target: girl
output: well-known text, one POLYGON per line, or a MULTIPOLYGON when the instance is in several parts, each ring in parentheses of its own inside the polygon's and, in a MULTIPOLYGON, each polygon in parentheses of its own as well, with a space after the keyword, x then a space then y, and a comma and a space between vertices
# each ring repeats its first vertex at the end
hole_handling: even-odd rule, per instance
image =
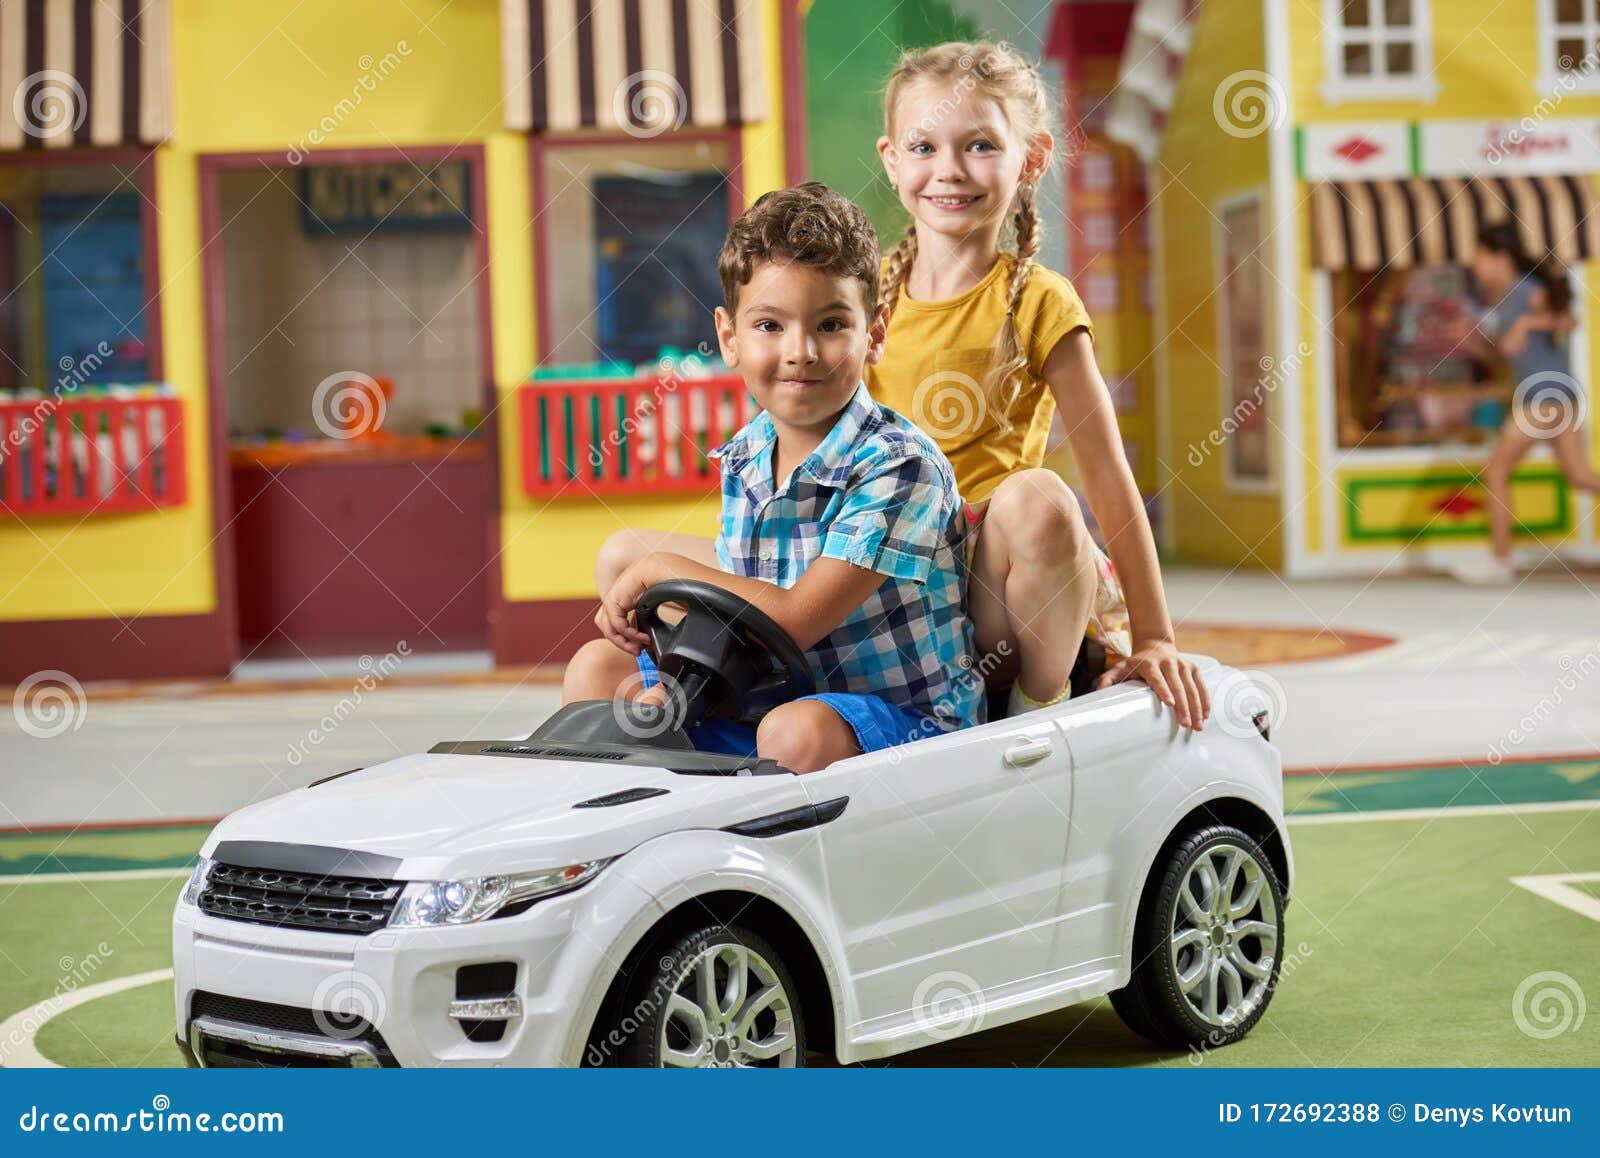
POLYGON ((1463 345, 1477 357, 1502 356, 1509 362, 1518 384, 1506 419, 1482 476, 1490 498, 1491 557, 1485 564, 1457 568, 1456 576, 1466 582, 1500 584, 1513 582, 1511 478, 1517 464, 1537 440, 1550 440, 1558 462, 1572 487, 1600 491, 1600 477, 1589 466, 1581 424, 1584 405, 1572 372, 1567 336, 1575 324, 1571 311, 1571 292, 1565 271, 1552 258, 1536 259, 1525 251, 1517 225, 1506 222, 1488 225, 1479 233, 1472 271, 1482 300, 1493 303, 1476 326, 1468 326, 1463 345))
MULTIPOLYGON (((1041 229, 1035 207, 1036 188, 1054 159, 1046 87, 1029 63, 1002 45, 952 42, 902 57, 886 87, 882 164, 913 222, 884 264, 879 301, 892 311, 882 361, 868 368, 867 384, 874 398, 912 420, 937 441, 954 465, 960 493, 968 502, 969 609, 989 686, 1011 686, 1010 714, 1065 700, 1071 670, 1086 632, 1106 643, 1110 663, 1098 686, 1142 678, 1185 726, 1200 729, 1211 707, 1195 664, 1178 653, 1161 586, 1153 536, 1122 447, 1111 400, 1093 358, 1090 320, 1067 279, 1036 264, 1041 229), (1053 411, 1060 403, 1089 503, 1107 536, 1109 558, 1094 545, 1073 492, 1041 463, 1053 411), (1002 252, 998 241, 1007 222, 1014 226, 1016 253, 1002 252)), ((632 529, 609 537, 596 565, 602 593, 629 564, 652 549, 714 559, 709 539, 632 529)))
POLYGON ((935 438, 955 466, 959 488, 969 504, 970 604, 980 655, 1004 657, 989 682, 1012 683, 1011 713, 1067 698, 1067 678, 1087 629, 1115 652, 1099 687, 1136 677, 1148 683, 1185 726, 1200 728, 1210 704, 1194 663, 1178 652, 1161 585, 1153 536, 1121 443, 1111 399, 1093 357, 1090 319, 1068 279, 1037 264, 1041 233, 1035 191, 1054 160, 1047 89, 1030 63, 1005 46, 982 42, 946 44, 903 56, 885 88, 885 133, 877 143, 885 170, 912 220, 904 238, 886 259, 879 300, 892 312, 883 359, 867 371, 873 397, 909 417, 935 438), (1105 532, 1110 558, 1094 545, 1072 490, 1041 464, 1053 412, 1059 404, 1090 508, 1105 532), (999 240, 1009 220, 1016 252, 1002 252, 999 240))

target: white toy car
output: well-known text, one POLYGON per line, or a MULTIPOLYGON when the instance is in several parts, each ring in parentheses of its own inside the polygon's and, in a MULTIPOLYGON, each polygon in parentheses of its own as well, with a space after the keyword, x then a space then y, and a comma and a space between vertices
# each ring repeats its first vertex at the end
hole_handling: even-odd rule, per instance
POLYGON ((1056 707, 856 757, 800 777, 766 761, 692 751, 682 731, 719 704, 737 703, 748 720, 773 699, 810 690, 804 655, 771 620, 719 588, 683 582, 652 587, 640 609, 659 666, 684 689, 680 712, 603 700, 566 706, 524 740, 449 742, 243 808, 217 825, 173 914, 177 1039, 195 1065, 535 1065, 796 1066, 817 1050, 844 1063, 879 1058, 1108 995, 1131 1028, 1165 1046, 1222 1045, 1242 1037, 1263 1014, 1277 981, 1292 860, 1282 813, 1281 761, 1239 673, 1200 656, 1215 711, 1203 732, 1183 730, 1145 684, 1127 682, 1096 692, 1080 656, 1078 696, 1056 707), (655 613, 666 602, 686 612, 674 627, 655 613))

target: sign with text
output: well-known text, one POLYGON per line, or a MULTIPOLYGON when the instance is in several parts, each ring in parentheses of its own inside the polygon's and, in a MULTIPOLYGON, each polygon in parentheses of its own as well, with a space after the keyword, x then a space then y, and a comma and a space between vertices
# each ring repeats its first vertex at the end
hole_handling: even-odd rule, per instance
POLYGON ((412 230, 471 230, 470 164, 464 160, 443 162, 428 166, 405 162, 343 166, 308 166, 301 170, 302 222, 306 234, 319 235, 412 230))

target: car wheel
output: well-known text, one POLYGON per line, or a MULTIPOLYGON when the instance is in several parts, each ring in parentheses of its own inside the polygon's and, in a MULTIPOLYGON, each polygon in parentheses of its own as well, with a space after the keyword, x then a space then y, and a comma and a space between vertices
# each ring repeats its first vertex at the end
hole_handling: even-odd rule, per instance
POLYGON ((1128 986, 1111 994, 1113 1007, 1131 1029, 1159 1045, 1197 1047, 1227 1045, 1243 1037, 1264 1013, 1278 981, 1284 935, 1282 886, 1270 861, 1256 841, 1235 826, 1217 824, 1204 827, 1170 844, 1156 861, 1141 900, 1133 940, 1134 962, 1128 986))
POLYGON ((798 989, 777 951, 762 936, 739 924, 703 926, 661 942, 639 956, 622 1004, 617 1062, 625 1066, 707 1068, 796 1067, 804 1065, 805 1035, 798 989))

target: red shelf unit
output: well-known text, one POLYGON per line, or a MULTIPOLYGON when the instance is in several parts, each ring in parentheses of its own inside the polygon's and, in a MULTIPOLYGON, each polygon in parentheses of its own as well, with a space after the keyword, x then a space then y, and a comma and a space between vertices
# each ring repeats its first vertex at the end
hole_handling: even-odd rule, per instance
POLYGON ((706 379, 635 379, 535 380, 522 386, 519 399, 523 451, 522 474, 524 492, 534 498, 706 492, 720 486, 720 470, 708 454, 760 412, 738 375, 725 375, 706 379))
POLYGON ((130 399, 95 397, 59 401, 51 398, 0 402, 0 514, 15 516, 72 515, 129 512, 181 505, 186 500, 187 484, 180 399, 172 397, 130 399))

